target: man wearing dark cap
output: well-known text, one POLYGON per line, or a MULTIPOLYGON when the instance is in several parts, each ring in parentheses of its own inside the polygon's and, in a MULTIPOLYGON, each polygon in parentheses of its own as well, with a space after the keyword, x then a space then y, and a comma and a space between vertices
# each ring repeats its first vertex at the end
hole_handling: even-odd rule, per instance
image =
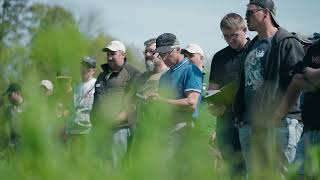
POLYGON ((126 56, 126 47, 121 41, 114 40, 107 43, 106 47, 101 50, 106 53, 106 57, 107 63, 100 66, 104 72, 100 73, 95 84, 95 89, 93 107, 92 111, 95 119, 92 118, 94 128, 102 133, 108 133, 108 130, 111 131, 111 137, 110 141, 104 139, 108 137, 101 139, 102 143, 111 142, 111 145, 106 145, 105 148, 111 148, 113 166, 117 166, 120 164, 128 150, 128 140, 131 135, 131 130, 133 122, 129 121, 127 107, 130 102, 129 93, 134 81, 141 73, 134 67, 128 64, 126 56))
POLYGON ((293 32, 292 34, 296 35, 297 37, 300 41, 300 42, 303 46, 305 53, 306 53, 309 47, 313 44, 320 39, 320 33, 316 33, 316 32, 311 35, 302 33, 297 33, 293 32))
MULTIPOLYGON (((170 107, 171 111, 167 120, 170 125, 172 129, 170 130, 171 134, 180 134, 179 132, 183 131, 187 127, 192 127, 192 113, 195 111, 202 88, 202 78, 203 76, 201 70, 195 65, 191 63, 188 59, 183 57, 179 43, 175 35, 170 33, 165 33, 157 37, 156 42, 156 48, 155 52, 159 54, 163 61, 170 69, 165 73, 161 76, 159 84, 159 94, 154 94, 149 97, 154 99, 155 101, 163 104, 163 107, 170 107)), ((172 154, 176 153, 176 149, 172 149, 172 154)), ((175 143, 182 143, 179 140, 175 143)), ((176 147, 180 145, 175 144, 176 147)))
POLYGON ((300 116, 300 112, 298 102, 281 121, 276 122, 272 122, 272 117, 284 94, 292 78, 291 71, 295 64, 303 59, 304 54, 302 46, 296 37, 281 27, 276 19, 276 9, 273 0, 251 0, 247 6, 246 17, 249 31, 258 31, 258 34, 249 45, 242 59, 242 64, 239 90, 234 104, 234 108, 239 128, 239 136, 247 168, 250 175, 254 174, 252 170, 261 170, 262 166, 265 173, 272 171, 279 170, 281 168, 271 169, 273 167, 279 167, 294 160, 296 150, 296 146, 302 132, 302 126, 299 122, 300 116), (252 165, 253 161, 256 164, 252 165))
POLYGON ((9 145, 15 149, 18 148, 21 143, 21 114, 22 114, 24 110, 24 106, 22 106, 24 101, 24 100, 22 96, 21 86, 19 84, 13 83, 12 84, 11 83, 5 92, 5 94, 9 96, 8 97, 10 104, 6 112, 6 116, 8 121, 9 127, 9 136, 10 134, 9 141, 9 145))
POLYGON ((82 82, 76 86, 74 93, 74 112, 71 120, 68 122, 67 127, 67 134, 75 135, 82 134, 88 134, 91 128, 90 114, 92 107, 94 96, 95 89, 94 87, 96 80, 93 76, 95 72, 96 66, 96 59, 88 56, 89 57, 83 57, 81 63, 81 74, 82 82))
POLYGON ((298 144, 297 149, 297 153, 295 161, 296 163, 301 165, 298 172, 302 176, 311 174, 304 168, 306 164, 310 165, 309 161, 311 157, 308 157, 308 150, 313 146, 319 145, 320 141, 320 136, 319 132, 320 128, 319 116, 320 88, 320 40, 315 39, 311 38, 306 38, 304 43, 309 43, 310 45, 304 58, 302 62, 296 65, 298 67, 294 73, 295 74, 291 82, 281 103, 276 112, 277 113, 276 118, 281 117, 286 114, 295 101, 295 100, 299 98, 299 94, 304 91, 304 99, 301 108, 302 120, 304 124, 304 131, 303 135, 298 144))

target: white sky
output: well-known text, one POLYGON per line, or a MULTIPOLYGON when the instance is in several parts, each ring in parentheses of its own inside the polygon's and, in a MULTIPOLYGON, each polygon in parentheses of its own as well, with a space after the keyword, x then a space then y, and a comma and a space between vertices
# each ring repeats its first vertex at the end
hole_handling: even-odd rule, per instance
MULTIPOLYGON (((124 42, 128 44, 134 45, 142 49, 144 41, 149 38, 157 36, 165 32, 170 32, 176 35, 182 46, 185 46, 190 43, 197 43, 203 48, 207 57, 211 59, 214 53, 225 47, 227 45, 222 37, 219 25, 221 19, 226 13, 234 12, 244 16, 246 8, 249 0, 180 0, 160 0, 156 1, 152 0, 32 0, 35 1, 61 5, 69 9, 77 16, 85 16, 90 12, 96 12, 97 18, 103 21, 100 25, 104 31, 124 42)), ((320 13, 320 0, 274 0, 277 7, 277 18, 281 26, 292 32, 300 32, 307 33, 320 32, 320 25, 319 21, 320 13)), ((254 33, 247 34, 252 37, 254 33)))

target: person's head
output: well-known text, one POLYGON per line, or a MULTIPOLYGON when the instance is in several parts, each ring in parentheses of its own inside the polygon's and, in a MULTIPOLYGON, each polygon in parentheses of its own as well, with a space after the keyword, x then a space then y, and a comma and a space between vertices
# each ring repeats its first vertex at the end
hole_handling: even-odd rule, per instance
POLYGON ((264 28, 267 26, 273 26, 278 28, 279 24, 275 18, 276 16, 276 8, 274 3, 273 0, 250 0, 249 4, 247 5, 246 18, 248 26, 249 31, 257 31, 262 28, 264 28))
POLYGON ((45 96, 49 96, 52 95, 53 91, 53 85, 51 81, 47 80, 42 80, 40 83, 40 87, 41 87, 43 92, 45 96))
POLYGON ((303 46, 305 53, 306 53, 310 46, 319 40, 320 40, 320 34, 318 33, 313 33, 312 35, 308 34, 300 33, 293 32, 292 34, 293 34, 298 38, 300 42, 303 46))
POLYGON ((87 57, 83 57, 81 63, 81 71, 82 81, 85 82, 91 79, 93 76, 95 72, 96 66, 96 59, 93 57, 85 56, 87 57))
POLYGON ((233 49, 239 49, 243 48, 246 42, 246 38, 245 33, 246 35, 247 28, 246 24, 244 20, 239 14, 233 13, 229 13, 223 17, 220 23, 220 28, 223 34, 223 36, 228 45, 233 49))
POLYGON ((108 64, 112 70, 116 71, 120 70, 124 63, 126 58, 126 50, 125 46, 122 42, 115 40, 108 43, 105 48, 102 49, 103 52, 106 52, 106 59, 108 64))
POLYGON ((164 33, 157 37, 156 42, 156 46, 155 53, 159 53, 159 56, 168 67, 170 68, 179 63, 182 58, 181 54, 181 49, 178 41, 175 35, 170 33, 164 33))
POLYGON ((23 102, 23 98, 21 92, 21 87, 20 85, 15 83, 11 83, 8 87, 5 93, 9 96, 8 97, 9 101, 13 104, 21 104, 23 102))
POLYGON ((195 64, 198 68, 202 70, 204 66, 204 61, 203 63, 204 57, 204 53, 200 46, 196 44, 188 44, 186 48, 181 50, 181 53, 184 54, 185 57, 189 59, 191 63, 195 64))
POLYGON ((147 72, 148 71, 153 71, 155 65, 154 60, 157 59, 158 53, 155 53, 156 45, 156 40, 155 38, 151 38, 144 42, 145 49, 144 49, 143 53, 145 60, 145 64, 147 72))

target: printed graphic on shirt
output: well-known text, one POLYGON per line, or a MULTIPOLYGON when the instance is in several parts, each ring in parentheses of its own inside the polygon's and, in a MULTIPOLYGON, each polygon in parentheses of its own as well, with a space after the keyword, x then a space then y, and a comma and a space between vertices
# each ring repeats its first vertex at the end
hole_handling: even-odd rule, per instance
POLYGON ((245 85, 246 89, 254 90, 254 91, 258 89, 262 85, 263 81, 263 62, 262 58, 264 57, 265 53, 265 51, 264 50, 254 49, 247 55, 245 62, 245 85))

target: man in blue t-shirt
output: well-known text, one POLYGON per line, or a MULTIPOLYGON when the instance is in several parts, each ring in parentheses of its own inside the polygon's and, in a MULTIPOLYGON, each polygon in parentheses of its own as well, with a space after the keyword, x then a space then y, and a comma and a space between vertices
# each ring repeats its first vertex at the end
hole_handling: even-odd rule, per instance
MULTIPOLYGON (((188 155, 186 155, 182 152, 190 150, 189 145, 196 147, 194 139, 191 144, 189 135, 193 125, 192 118, 192 113, 196 110, 202 88, 202 81, 203 75, 200 69, 195 65, 191 63, 188 59, 183 57, 179 43, 177 40, 176 36, 170 33, 165 33, 156 38, 156 49, 155 51, 169 68, 169 70, 161 76, 159 83, 159 93, 152 96, 157 103, 161 105, 160 111, 161 121, 165 123, 169 129, 168 144, 168 158, 181 157, 185 159, 188 155)), ((187 168, 188 164, 185 164, 185 168, 187 168)))
MULTIPOLYGON (((195 134, 189 132, 193 131, 192 115, 197 106, 202 87, 202 73, 200 69, 189 61, 187 58, 183 58, 180 46, 176 38, 176 36, 170 33, 165 33, 156 38, 156 49, 155 51, 163 61, 169 68, 169 70, 161 76, 159 83, 158 93, 151 94, 147 99, 152 99, 155 105, 160 107, 155 108, 159 114, 154 118, 158 118, 156 126, 162 125, 164 128, 158 128, 160 133, 169 134, 168 136, 159 136, 163 138, 166 152, 167 158, 175 161, 173 162, 178 162, 183 159, 184 160, 190 156, 184 153, 190 153, 190 148, 198 146, 199 145, 195 145, 195 134), (191 137, 193 140, 189 141, 191 137)), ((192 169, 192 164, 188 164, 186 163, 182 169, 192 169)), ((158 143, 161 139, 157 139, 158 143)))
POLYGON ((165 73, 161 76, 159 84, 159 94, 152 94, 151 97, 157 101, 162 102, 164 106, 170 107, 172 111, 169 118, 169 123, 175 126, 170 130, 174 132, 178 131, 187 125, 191 124, 192 113, 195 111, 202 88, 202 73, 200 69, 185 58, 181 54, 181 49, 176 37, 176 36, 170 33, 165 33, 156 38, 156 48, 155 52, 159 54, 163 61, 170 69, 165 73))

